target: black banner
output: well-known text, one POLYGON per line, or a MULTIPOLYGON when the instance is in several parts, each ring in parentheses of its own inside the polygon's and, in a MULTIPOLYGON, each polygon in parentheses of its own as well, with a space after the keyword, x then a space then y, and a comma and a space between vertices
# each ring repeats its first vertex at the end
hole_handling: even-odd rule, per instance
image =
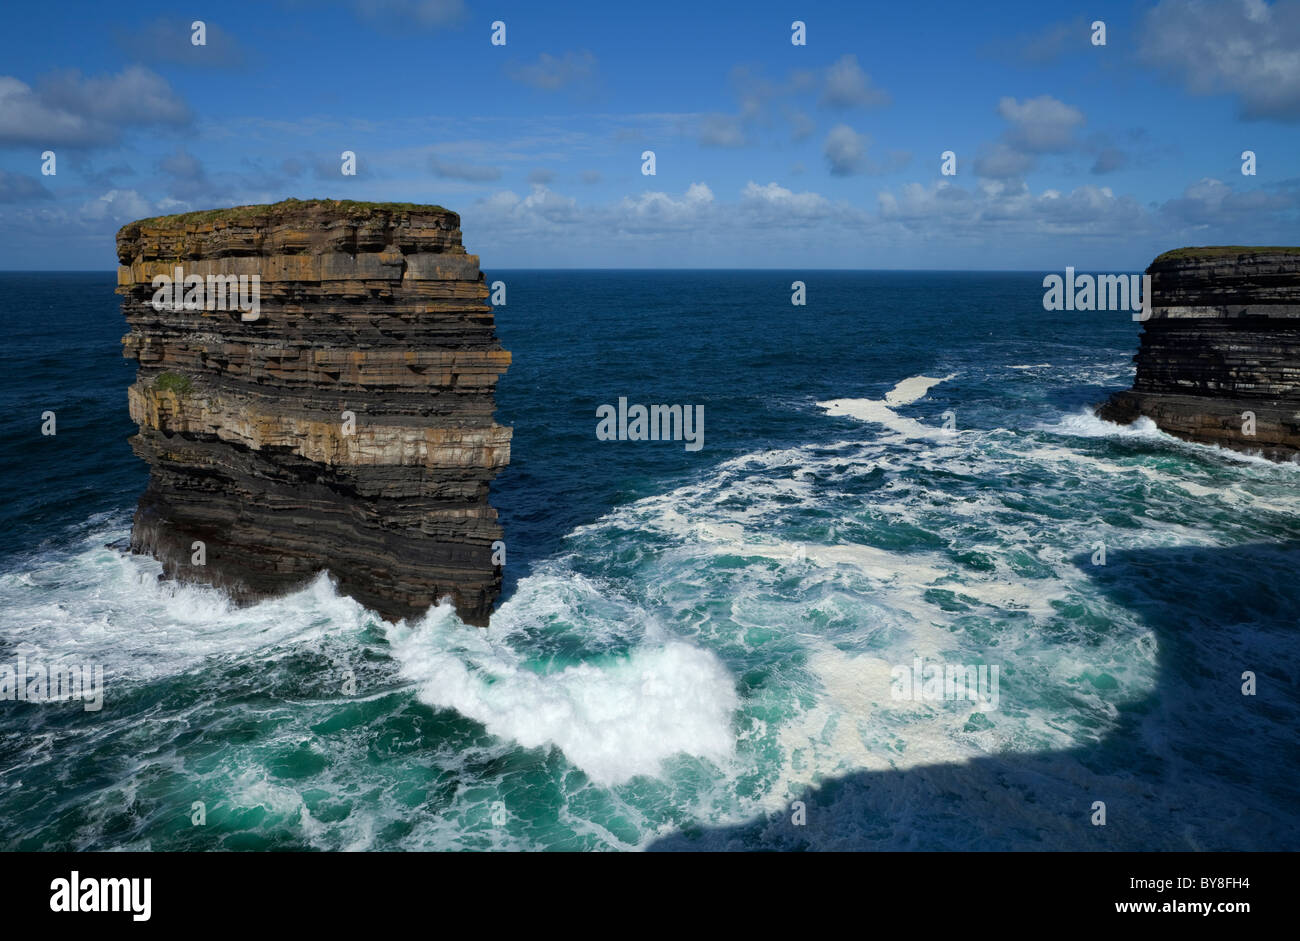
POLYGON ((1287 854, 730 854, 649 854, 615 859, 593 854, 145 854, 5 854, 7 920, 12 927, 33 921, 122 928, 340 928, 345 925, 444 912, 457 919, 484 917, 494 928, 504 920, 556 916, 561 909, 583 920, 603 911, 620 920, 675 908, 683 920, 697 907, 737 924, 784 909, 797 920, 813 909, 855 909, 861 922, 931 920, 934 927, 981 924, 1002 926, 1138 922, 1148 929, 1163 924, 1184 926, 1193 918, 1230 931, 1244 917, 1285 915, 1281 897, 1290 882, 1295 860, 1287 854))

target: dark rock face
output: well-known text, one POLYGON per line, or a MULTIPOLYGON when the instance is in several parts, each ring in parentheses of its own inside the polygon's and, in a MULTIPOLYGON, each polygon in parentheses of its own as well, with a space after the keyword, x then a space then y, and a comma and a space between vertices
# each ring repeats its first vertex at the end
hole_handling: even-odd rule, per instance
POLYGON ((130 331, 124 339, 125 355, 139 360, 137 380, 129 389, 130 412, 140 429, 131 446, 151 466, 151 479, 135 514, 131 549, 158 557, 168 577, 219 586, 242 602, 291 591, 327 568, 343 591, 390 619, 416 616, 447 595, 467 623, 486 624, 502 580, 491 545, 503 535, 488 499, 490 481, 509 461, 510 430, 493 422, 495 382, 511 361, 498 342, 477 257, 464 253, 457 214, 435 206, 290 200, 279 204, 142 220, 118 232, 119 290, 130 331), (239 309, 155 309, 155 275, 173 276, 178 266, 186 276, 241 275, 260 277, 260 310, 253 319, 239 309), (196 540, 207 557, 196 565, 196 540))
POLYGON ((1097 410, 1099 417, 1127 424, 1142 415, 1151 418, 1162 430, 1185 439, 1259 453, 1272 459, 1289 460, 1300 454, 1300 248, 1187 248, 1159 256, 1146 271, 1152 276, 1152 310, 1141 335, 1134 388, 1115 395, 1097 410), (1248 413, 1254 416, 1254 434, 1250 434, 1248 413))

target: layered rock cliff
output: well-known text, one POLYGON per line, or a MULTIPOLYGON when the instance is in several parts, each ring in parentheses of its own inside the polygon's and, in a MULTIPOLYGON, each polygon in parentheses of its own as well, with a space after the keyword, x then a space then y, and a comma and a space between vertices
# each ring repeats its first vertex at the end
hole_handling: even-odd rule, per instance
POLYGON ((128 404, 140 431, 131 440, 135 453, 149 463, 152 475, 134 518, 131 549, 157 556, 167 577, 219 586, 242 602, 290 591, 327 568, 342 590, 389 619, 416 616, 447 595, 466 622, 485 625, 502 581, 491 547, 503 534, 488 500, 490 480, 508 463, 511 431, 494 423, 494 387, 511 358, 499 345, 478 258, 463 249, 458 214, 430 205, 289 200, 281 203, 140 220, 118 232, 119 286, 126 321, 125 354, 140 363, 128 404), (212 275, 258 277, 258 309, 214 309, 210 291, 203 309, 172 309, 153 279, 181 275, 213 285, 212 275))
POLYGON ((1100 417, 1125 424, 1146 415, 1162 429, 1181 438, 1259 453, 1274 459, 1291 459, 1300 453, 1300 248, 1209 247, 1180 249, 1161 255, 1150 265, 1152 308, 1141 334, 1134 388, 1117 394, 1097 410, 1100 417))

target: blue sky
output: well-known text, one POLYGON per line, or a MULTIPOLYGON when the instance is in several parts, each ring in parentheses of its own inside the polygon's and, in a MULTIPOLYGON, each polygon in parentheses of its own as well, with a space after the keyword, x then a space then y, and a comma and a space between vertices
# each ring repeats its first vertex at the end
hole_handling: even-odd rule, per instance
POLYGON ((459 0, 265 0, 253 2, 11 4, 0 40, 0 269, 111 269, 116 228, 138 217, 297 196, 435 202, 460 212, 466 246, 489 267, 656 267, 1140 269, 1163 250, 1189 244, 1295 244, 1300 230, 1300 0, 1162 0, 1158 3, 903 3, 553 3, 459 0), (807 46, 790 44, 792 21, 807 23, 807 46), (339 173, 344 149, 357 154, 357 176, 339 173), (1257 176, 1241 175, 1243 150, 1256 152, 1257 176), (207 46, 192 46, 190 22, 206 24, 207 46), (940 175, 941 153, 956 153, 957 175, 940 175), (58 174, 41 175, 41 153, 55 151, 58 174), (656 152, 656 176, 641 174, 643 150, 656 152), (1106 23, 1106 46, 1090 43, 1094 20, 1106 23), (506 22, 506 45, 489 42, 495 20, 506 22))

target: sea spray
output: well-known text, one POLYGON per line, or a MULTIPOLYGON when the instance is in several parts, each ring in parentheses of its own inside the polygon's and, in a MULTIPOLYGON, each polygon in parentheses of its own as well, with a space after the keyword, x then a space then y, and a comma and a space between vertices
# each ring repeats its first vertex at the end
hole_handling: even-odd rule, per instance
POLYGON ((636 776, 661 774, 665 760, 680 754, 722 763, 734 753, 732 715, 739 705, 732 678, 714 654, 680 641, 634 648, 625 656, 611 656, 545 673, 529 667, 508 644, 463 636, 460 626, 437 612, 413 628, 392 628, 390 634, 394 655, 401 664, 401 675, 415 683, 421 700, 434 707, 449 708, 482 723, 489 732, 528 748, 554 746, 599 784, 618 784, 636 776))

